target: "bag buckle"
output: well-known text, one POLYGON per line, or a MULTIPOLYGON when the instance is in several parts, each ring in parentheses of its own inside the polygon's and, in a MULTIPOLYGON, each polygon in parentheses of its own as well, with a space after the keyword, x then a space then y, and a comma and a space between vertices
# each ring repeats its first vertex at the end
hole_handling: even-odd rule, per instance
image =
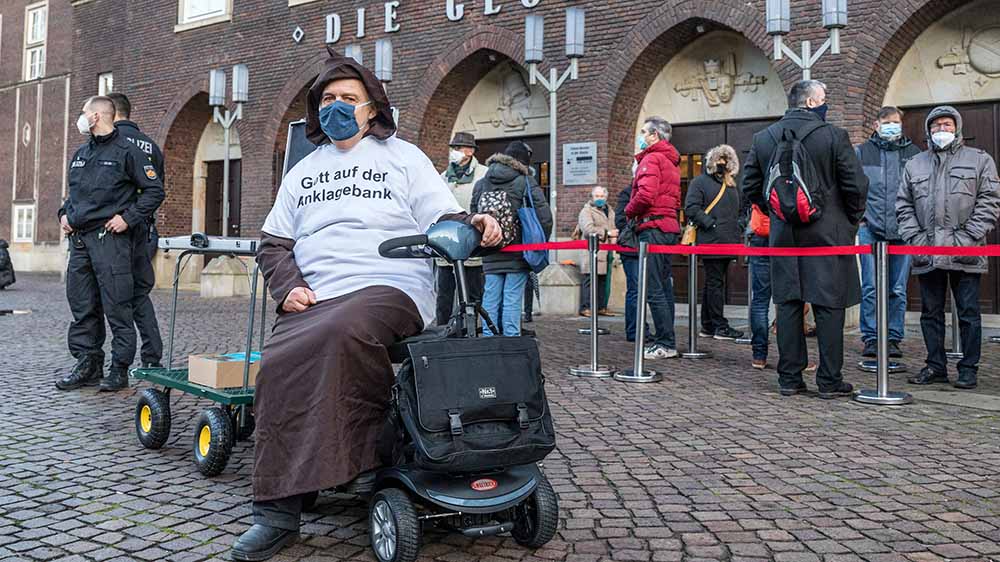
POLYGON ((448 414, 450 422, 450 428, 452 436, 460 436, 464 433, 460 412, 457 410, 450 410, 448 414))
POLYGON ((521 429, 528 429, 530 421, 528 415, 528 410, 526 405, 522 403, 517 405, 518 415, 518 421, 521 429))

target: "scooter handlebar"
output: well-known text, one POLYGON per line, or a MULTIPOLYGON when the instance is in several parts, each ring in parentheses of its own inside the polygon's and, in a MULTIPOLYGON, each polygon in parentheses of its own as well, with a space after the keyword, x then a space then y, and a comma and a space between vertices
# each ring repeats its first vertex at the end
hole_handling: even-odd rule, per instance
POLYGON ((425 246, 428 240, 427 235, 421 234, 390 239, 381 243, 378 249, 379 255, 386 258, 399 259, 415 259, 413 258, 426 259, 433 256, 426 251, 425 246))

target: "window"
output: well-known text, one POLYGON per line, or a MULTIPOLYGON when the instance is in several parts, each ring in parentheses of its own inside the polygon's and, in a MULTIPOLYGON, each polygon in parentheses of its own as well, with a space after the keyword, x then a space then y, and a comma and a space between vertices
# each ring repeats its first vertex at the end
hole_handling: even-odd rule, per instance
POLYGON ((231 12, 231 0, 179 0, 178 19, 178 25, 187 28, 187 24, 208 24, 228 20, 231 12))
POLYGON ((34 228, 34 213, 35 211, 33 203, 26 205, 14 205, 14 216, 15 220, 13 242, 33 242, 34 228))
POLYGON ((24 80, 32 80, 40 78, 45 75, 46 48, 47 30, 47 3, 30 5, 26 7, 25 18, 25 44, 24 67, 24 80))
POLYGON ((110 72, 106 73, 98 74, 98 96, 104 96, 114 91, 113 77, 113 73, 110 72))

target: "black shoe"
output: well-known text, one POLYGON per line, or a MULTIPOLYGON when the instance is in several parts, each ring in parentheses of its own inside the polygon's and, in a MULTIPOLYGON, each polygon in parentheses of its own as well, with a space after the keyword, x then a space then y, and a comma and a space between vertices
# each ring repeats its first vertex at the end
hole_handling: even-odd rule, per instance
POLYGON ((735 340, 743 337, 744 333, 729 326, 725 326, 716 330, 714 335, 714 339, 719 340, 735 340))
POLYGON ((919 385, 926 385, 938 383, 942 383, 947 384, 949 381, 946 373, 936 373, 929 367, 924 367, 918 374, 907 379, 910 384, 919 385))
POLYGON ((889 358, 902 358, 903 354, 899 346, 900 342, 889 340, 889 358))
POLYGON ((840 384, 827 390, 819 390, 819 397, 822 399, 832 399, 840 397, 849 397, 854 395, 854 389, 852 385, 842 381, 840 384))
POLYGON ((877 358, 877 340, 869 340, 864 343, 864 347, 862 352, 862 356, 868 358, 877 358))
POLYGON ((102 392, 113 392, 128 388, 129 385, 128 372, 127 368, 113 366, 109 371, 109 375, 101 381, 99 390, 102 392))
POLYGON ((267 560, 276 555, 281 549, 297 540, 300 534, 296 531, 281 529, 258 524, 254 524, 236 540, 231 551, 232 560, 243 561, 262 561, 267 560))
POLYGON ((977 387, 977 373, 959 373, 958 377, 953 386, 958 389, 973 389, 977 387))
POLYGON ((88 358, 79 361, 70 374, 57 381, 55 385, 59 390, 74 390, 86 386, 94 386, 101 383, 103 375, 103 363, 93 359, 88 358))
POLYGON ((529 329, 522 328, 521 331, 521 335, 523 336, 532 337, 536 337, 536 331, 529 329))
POLYGON ((779 387, 779 391, 782 396, 793 396, 799 394, 803 394, 808 392, 808 387, 804 382, 798 385, 790 387, 779 387))

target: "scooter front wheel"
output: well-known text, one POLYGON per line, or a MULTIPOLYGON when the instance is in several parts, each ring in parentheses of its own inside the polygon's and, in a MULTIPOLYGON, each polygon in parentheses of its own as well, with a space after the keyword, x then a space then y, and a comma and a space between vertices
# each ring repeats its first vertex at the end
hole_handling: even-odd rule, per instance
POLYGON ((540 481, 534 492, 516 508, 517 514, 512 532, 512 536, 518 544, 530 548, 540 548, 553 538, 557 529, 559 517, 558 501, 555 492, 545 476, 541 475, 540 481))
POLYGON ((420 524, 412 501, 404 491, 394 488, 386 488, 373 495, 369 508, 369 523, 371 546, 376 558, 381 562, 414 562, 418 554, 421 536, 420 524))

